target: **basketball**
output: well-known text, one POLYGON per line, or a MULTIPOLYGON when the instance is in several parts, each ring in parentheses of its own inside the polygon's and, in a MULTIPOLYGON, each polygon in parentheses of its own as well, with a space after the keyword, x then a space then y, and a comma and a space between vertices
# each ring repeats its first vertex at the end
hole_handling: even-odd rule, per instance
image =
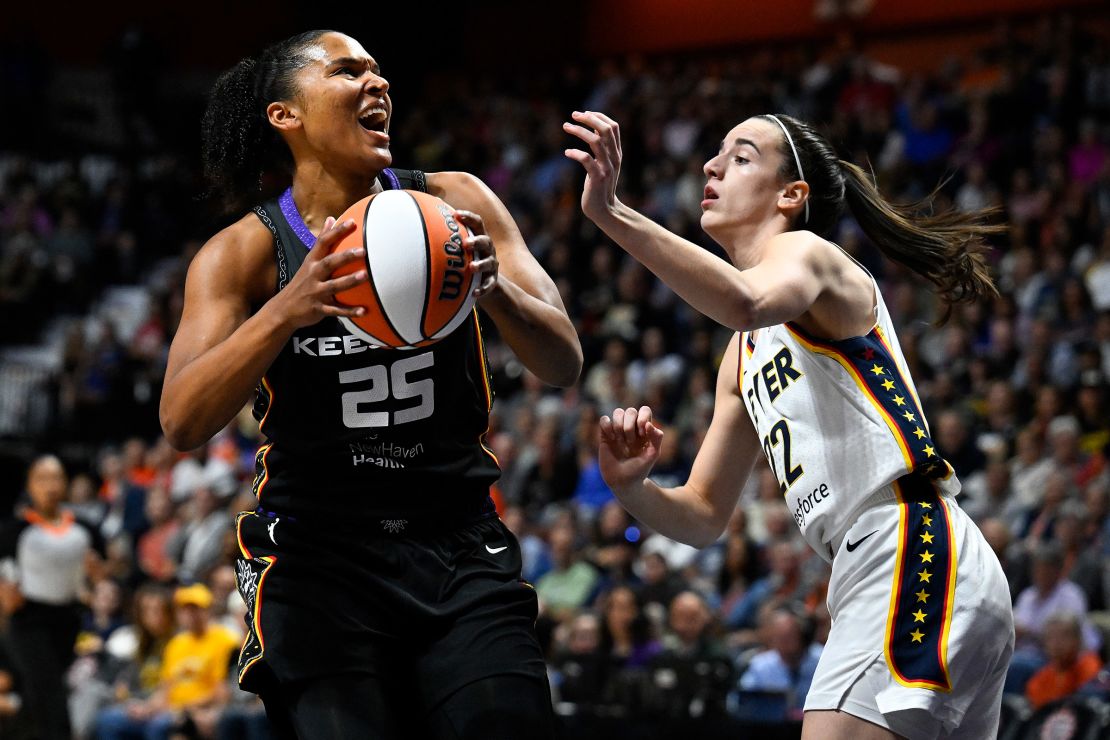
POLYGON ((338 293, 335 298, 339 305, 366 307, 366 313, 356 318, 339 318, 351 333, 376 346, 405 349, 432 344, 454 331, 471 312, 479 276, 467 274, 472 254, 462 246, 470 232, 455 219, 453 208, 437 197, 422 192, 407 190, 390 190, 370 196, 355 203, 338 220, 353 219, 357 228, 336 246, 336 251, 365 247, 365 258, 342 266, 332 276, 339 277, 365 269, 369 277, 368 282, 338 293))

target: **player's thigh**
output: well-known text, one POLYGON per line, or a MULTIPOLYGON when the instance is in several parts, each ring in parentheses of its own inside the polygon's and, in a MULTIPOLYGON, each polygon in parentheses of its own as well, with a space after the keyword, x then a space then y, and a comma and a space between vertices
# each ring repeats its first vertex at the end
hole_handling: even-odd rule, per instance
POLYGON ((805 712, 803 721, 802 740, 902 740, 903 736, 897 734, 887 729, 845 712, 834 710, 814 710, 805 712))
POLYGON ((450 596, 434 606, 442 615, 431 635, 413 634, 411 639, 425 641, 416 658, 415 671, 425 706, 435 707, 457 691, 474 682, 497 676, 518 675, 546 683, 546 664, 535 630, 538 602, 535 590, 520 579, 519 544, 499 521, 493 520, 460 535, 470 536, 471 540, 451 544, 454 555, 454 571, 439 582, 436 587, 450 596))
POLYGON ((513 740, 524 738, 531 740, 549 740, 554 737, 554 718, 550 700, 550 690, 546 680, 524 675, 499 675, 477 680, 457 690, 432 710, 430 720, 435 738, 442 740, 513 740))
POLYGON ((414 698, 410 683, 407 694, 401 686, 369 674, 337 674, 306 680, 282 687, 281 695, 287 714, 298 740, 397 740, 420 735, 409 735, 405 724, 421 714, 408 706, 414 698))

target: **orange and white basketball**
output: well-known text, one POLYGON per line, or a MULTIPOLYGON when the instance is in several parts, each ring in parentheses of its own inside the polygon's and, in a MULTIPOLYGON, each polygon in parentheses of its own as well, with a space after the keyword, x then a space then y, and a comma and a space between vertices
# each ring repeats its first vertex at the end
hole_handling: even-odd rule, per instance
POLYGON ((352 205, 338 220, 353 219, 357 228, 336 246, 337 251, 365 246, 365 260, 357 260, 338 268, 333 278, 366 269, 369 277, 367 282, 336 295, 336 303, 347 306, 364 306, 367 310, 364 316, 340 319, 351 333, 376 346, 404 349, 423 346, 436 342, 454 331, 471 312, 479 276, 468 271, 472 253, 462 247, 470 232, 455 219, 453 208, 437 197, 419 191, 391 190, 370 196, 352 205))

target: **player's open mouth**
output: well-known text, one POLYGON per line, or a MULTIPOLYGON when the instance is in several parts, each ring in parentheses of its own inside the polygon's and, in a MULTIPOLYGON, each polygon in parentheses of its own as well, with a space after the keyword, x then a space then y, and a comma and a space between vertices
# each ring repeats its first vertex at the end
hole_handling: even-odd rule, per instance
POLYGON ((704 198, 701 205, 704 210, 712 201, 718 199, 718 195, 710 186, 706 186, 704 190, 704 198))
POLYGON ((367 110, 360 115, 358 119, 359 124, 366 130, 385 135, 388 121, 388 115, 384 107, 376 107, 367 110))

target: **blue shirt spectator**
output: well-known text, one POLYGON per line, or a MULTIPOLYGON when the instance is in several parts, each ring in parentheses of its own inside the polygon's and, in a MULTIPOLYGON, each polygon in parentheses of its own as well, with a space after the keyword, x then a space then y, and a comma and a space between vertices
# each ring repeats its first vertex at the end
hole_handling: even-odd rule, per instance
POLYGON ((805 626, 801 618, 787 610, 777 610, 771 617, 767 627, 769 649, 755 655, 740 680, 740 689, 752 691, 780 691, 788 694, 788 709, 799 710, 803 707, 823 648, 817 644, 807 645, 805 626))

